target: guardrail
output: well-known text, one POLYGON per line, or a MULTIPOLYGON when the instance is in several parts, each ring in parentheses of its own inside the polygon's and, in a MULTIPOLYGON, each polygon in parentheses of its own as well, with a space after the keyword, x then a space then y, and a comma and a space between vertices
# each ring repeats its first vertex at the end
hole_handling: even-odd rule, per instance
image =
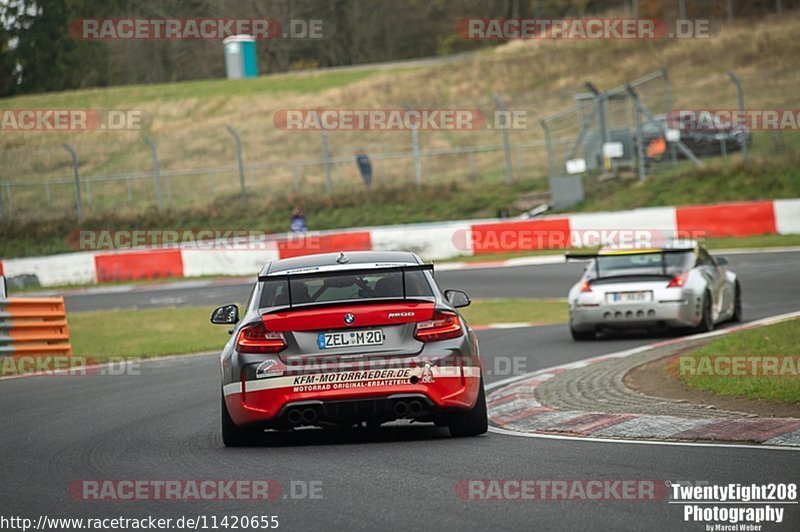
POLYGON ((63 297, 46 298, 16 298, 0 298, 0 355, 72 355, 63 297))

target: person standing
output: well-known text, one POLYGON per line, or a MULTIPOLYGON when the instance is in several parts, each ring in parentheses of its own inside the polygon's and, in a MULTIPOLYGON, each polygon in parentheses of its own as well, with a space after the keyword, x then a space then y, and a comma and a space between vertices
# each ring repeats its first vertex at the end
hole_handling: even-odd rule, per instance
POLYGON ((292 214, 290 228, 291 232, 296 233, 306 233, 308 229, 305 215, 303 211, 299 206, 295 206, 292 214))

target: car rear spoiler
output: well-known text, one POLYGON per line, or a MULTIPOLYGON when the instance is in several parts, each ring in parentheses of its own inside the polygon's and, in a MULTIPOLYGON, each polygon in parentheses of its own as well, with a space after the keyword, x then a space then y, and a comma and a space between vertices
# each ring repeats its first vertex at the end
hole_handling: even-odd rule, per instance
POLYGON ((406 282, 405 273, 411 271, 430 271, 433 275, 434 268, 433 264, 424 264, 420 265, 408 265, 390 266, 384 267, 380 266, 376 266, 360 268, 355 267, 327 270, 317 270, 303 271, 294 273, 259 275, 258 281, 287 281, 287 286, 289 303, 289 307, 293 307, 290 281, 307 278, 331 276, 344 275, 362 275, 378 273, 383 273, 400 272, 402 275, 402 299, 408 299, 406 289, 406 282))
MULTIPOLYGON (((567 262, 575 260, 593 260, 598 258, 607 257, 623 256, 644 255, 660 254, 662 258, 661 262, 662 268, 662 275, 667 275, 667 269, 665 256, 668 254, 691 253, 696 251, 691 248, 677 248, 673 249, 654 249, 632 250, 619 250, 618 252, 604 253, 599 252, 587 253, 569 253, 564 255, 567 262)), ((601 278, 599 266, 599 261, 595 261, 595 268, 597 280, 601 278)))
POLYGON ((571 253, 565 254, 565 258, 567 261, 574 260, 591 260, 600 257, 626 256, 637 255, 662 254, 673 254, 690 252, 694 252, 694 249, 690 248, 674 249, 655 249, 633 250, 619 250, 618 252, 604 253, 599 252, 599 251, 587 253, 571 253))

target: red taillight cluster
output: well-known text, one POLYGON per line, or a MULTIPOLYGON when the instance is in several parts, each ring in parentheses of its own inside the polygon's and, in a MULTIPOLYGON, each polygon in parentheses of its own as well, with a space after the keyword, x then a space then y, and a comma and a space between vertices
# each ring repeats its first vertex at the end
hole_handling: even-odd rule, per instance
POLYGON ((683 287, 685 284, 689 273, 681 273, 673 278, 667 286, 668 288, 683 287))
POLYGON ((591 283, 587 280, 581 284, 580 289, 581 292, 592 292, 590 284, 591 283))
POLYGON ((462 326, 459 318, 457 314, 450 312, 440 311, 435 313, 432 319, 417 323, 415 334, 416 339, 423 342, 436 341, 460 337, 462 333, 462 326))
POLYGON ((256 323, 242 328, 239 332, 236 349, 240 353, 272 353, 279 352, 286 348, 287 346, 283 333, 277 332, 267 332, 262 323, 256 323))

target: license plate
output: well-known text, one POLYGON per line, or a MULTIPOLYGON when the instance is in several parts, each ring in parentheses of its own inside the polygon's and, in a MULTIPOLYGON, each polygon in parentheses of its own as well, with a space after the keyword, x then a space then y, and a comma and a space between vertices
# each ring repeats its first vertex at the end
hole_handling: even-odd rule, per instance
POLYGON ((608 303, 616 304, 631 303, 639 303, 652 301, 652 291, 640 291, 638 292, 616 292, 607 294, 606 299, 608 303))
POLYGON ((384 340, 384 336, 381 330, 377 329, 373 330, 366 330, 326 333, 318 333, 318 349, 324 349, 364 346, 369 346, 382 345, 384 340))

